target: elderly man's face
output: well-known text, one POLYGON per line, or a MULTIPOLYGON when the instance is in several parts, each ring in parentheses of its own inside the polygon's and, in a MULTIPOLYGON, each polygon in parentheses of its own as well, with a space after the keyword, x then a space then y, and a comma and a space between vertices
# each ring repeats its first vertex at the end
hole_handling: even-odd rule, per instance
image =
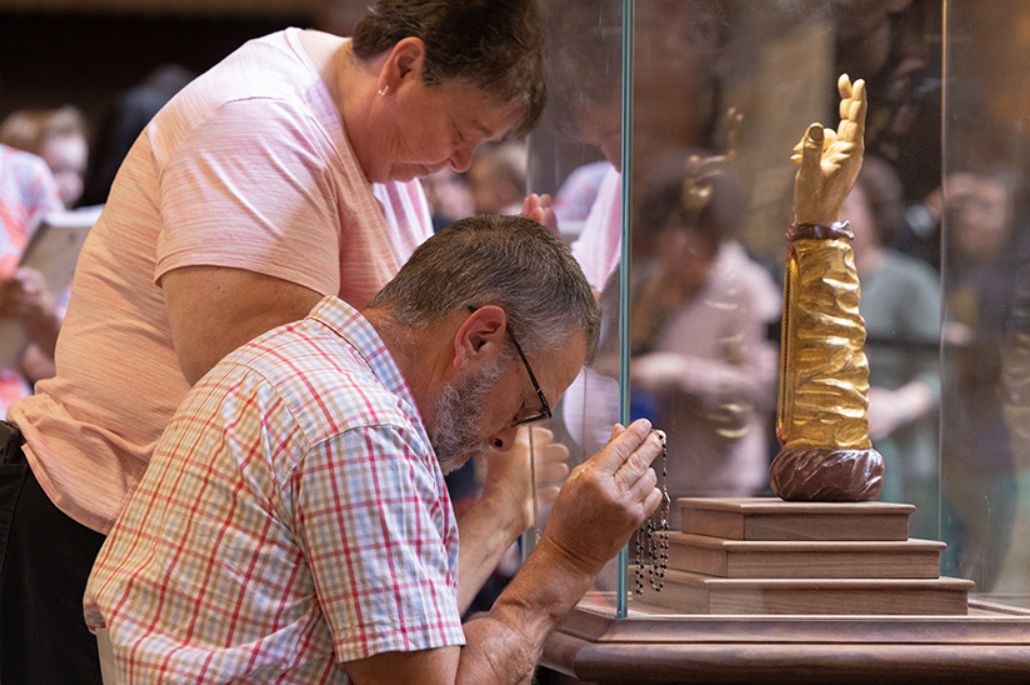
POLYGON ((462 376, 444 387, 437 401, 436 418, 430 434, 430 439, 445 474, 455 470, 471 458, 485 454, 489 446, 481 436, 480 426, 483 424, 487 400, 496 388, 502 375, 500 363, 494 362, 477 376, 462 376))
MULTIPOLYGON (((517 420, 540 413, 540 401, 524 366, 512 349, 510 354, 490 360, 477 372, 462 374, 443 388, 437 400, 435 419, 430 431, 430 440, 445 473, 453 471, 474 456, 485 454, 491 445, 507 451, 514 442, 517 420)), ((528 361, 549 403, 553 407, 581 369, 585 358, 586 346, 582 336, 578 335, 551 355, 529 357, 528 361)))

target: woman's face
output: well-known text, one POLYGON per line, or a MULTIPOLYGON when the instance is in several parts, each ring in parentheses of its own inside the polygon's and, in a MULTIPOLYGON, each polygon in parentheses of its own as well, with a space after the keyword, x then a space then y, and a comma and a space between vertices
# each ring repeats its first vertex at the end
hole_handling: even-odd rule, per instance
POLYGON ((63 135, 49 138, 44 142, 40 153, 50 168, 57 184, 60 197, 64 205, 70 208, 79 200, 83 193, 85 172, 88 159, 88 148, 84 137, 76 135, 63 135))
POLYGON ((512 106, 498 106, 480 89, 462 82, 452 82, 429 86, 413 81, 404 84, 398 91, 385 96, 384 136, 375 169, 370 170, 369 176, 372 181, 394 180, 404 181, 429 175, 448 166, 459 172, 466 171, 477 148, 483 142, 501 140, 518 121, 520 112, 512 106))

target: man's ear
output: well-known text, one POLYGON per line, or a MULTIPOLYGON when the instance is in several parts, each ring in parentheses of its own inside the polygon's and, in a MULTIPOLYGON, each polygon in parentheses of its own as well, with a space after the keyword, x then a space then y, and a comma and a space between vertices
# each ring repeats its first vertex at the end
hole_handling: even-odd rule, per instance
POLYGON ((466 363, 481 359, 490 354, 495 354, 506 341, 507 314, 503 308, 495 305, 487 305, 469 313, 464 322, 459 326, 454 339, 455 350, 454 365, 459 368, 466 363))
POLYGON ((380 74, 380 81, 378 85, 381 90, 388 85, 389 90, 396 91, 406 82, 422 83, 422 78, 425 64, 426 50, 425 43, 418 37, 407 37, 398 42, 391 50, 380 74))

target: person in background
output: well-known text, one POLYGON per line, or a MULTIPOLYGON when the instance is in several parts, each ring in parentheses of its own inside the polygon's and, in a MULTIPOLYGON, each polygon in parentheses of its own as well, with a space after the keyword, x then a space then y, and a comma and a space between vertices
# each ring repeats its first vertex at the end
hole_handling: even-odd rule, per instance
POLYGON ((595 576, 662 499, 651 464, 661 449, 658 437, 645 420, 614 431, 607 447, 575 471, 559 493, 540 544, 488 613, 461 624, 457 586, 459 539, 442 476, 493 444, 512 445, 518 425, 542 420, 596 346, 599 318, 593 294, 567 248, 543 227, 518 217, 481 216, 459 222, 429 239, 361 314, 333 296, 319 301, 306 319, 273 330, 230 354, 190 391, 160 441, 152 464, 98 556, 84 599, 90 626, 108 630, 120 682, 211 681, 405 683, 518 683, 531 681, 547 636, 591 586, 595 576))
MULTIPOLYGON (((29 466, 4 472, 24 483, 0 507, 14 509, 6 535, 6 564, 0 577, 0 681, 80 682, 99 670, 95 640, 81 622, 81 599, 89 569, 111 525, 145 471, 156 441, 190 386, 233 348, 278 325, 303 318, 322 297, 336 295, 355 308, 363 308, 432 230, 418 178, 448 166, 463 172, 480 143, 526 132, 535 124, 545 98, 541 20, 533 1, 451 0, 379 0, 349 38, 311 30, 290 29, 252 40, 182 90, 149 123, 128 154, 79 259, 69 309, 59 338, 57 376, 39 383, 36 394, 15 404, 7 415, 19 431, 8 436, 29 466), (480 26, 492 26, 490 41, 471 39, 480 26)), ((501 478, 462 519, 461 596, 467 603, 522 528, 525 518, 508 514, 524 508, 529 485, 501 478)), ((501 472, 517 465, 497 459, 501 472)))
POLYGON ((65 106, 54 110, 31 110, 17 111, 8 116, 0 127, 0 143, 36 154, 46 162, 56 182, 61 201, 66 210, 76 206, 83 194, 85 174, 89 157, 89 151, 85 124, 80 112, 75 107, 65 106))
MULTIPOLYGON (((725 158, 695 154, 671 154, 646 185, 639 230, 634 234, 634 253, 646 254, 632 276, 630 328, 630 384, 640 406, 639 415, 647 416, 667 432, 669 448, 669 490, 671 496, 749 497, 761 491, 767 482, 768 420, 774 406, 778 350, 765 336, 767 324, 779 317, 781 293, 770 274, 749 256, 732 237, 741 217, 740 190, 725 158)), ((680 523, 674 514, 673 528, 680 523)))
POLYGON ((457 172, 451 168, 445 168, 431 174, 422 179, 422 183, 429 207, 434 233, 439 231, 455 221, 473 215, 474 211, 473 199, 464 175, 457 172))
POLYGON ((494 145, 483 146, 476 153, 465 176, 474 200, 474 211, 478 214, 520 214, 526 193, 526 150, 524 144, 512 142, 505 142, 494 145))
MULTIPOLYGON (((51 293, 42 275, 30 267, 23 267, 0 280, 0 314, 23 320, 29 333, 30 344, 20 353, 17 372, 22 377, 19 383, 10 382, 3 404, 4 410, 16 400, 31 394, 33 384, 39 380, 52 377, 56 370, 54 356, 56 340, 71 295, 67 287, 58 293, 51 293)), ((53 176, 63 208, 69 210, 76 206, 82 197, 89 152, 85 123, 79 110, 70 106, 49 110, 23 110, 12 113, 0 126, 0 143, 36 154, 45 161, 53 176)))
MULTIPOLYGON (((31 381, 52 374, 53 356, 61 319, 58 305, 38 270, 19 266, 30 232, 40 217, 49 212, 59 211, 62 207, 57 185, 44 160, 33 154, 0 144, 0 318, 18 320, 26 329, 30 342, 29 346, 14 359, 8 361, 11 365, 0 369, 0 413, 4 414, 12 403, 32 393, 31 381)), ((4 521, 0 519, 0 530, 4 530, 4 521)))
MULTIPOLYGON (((571 248, 593 288, 600 292, 618 267, 621 253, 622 205, 622 163, 621 52, 622 20, 620 4, 568 0, 551 3, 552 13, 548 17, 561 41, 552 41, 549 58, 557 98, 551 118, 562 136, 596 147, 609 164, 598 172, 595 199, 571 248)), ((715 133, 721 118, 718 60, 728 40, 726 10, 718 4, 687 0, 655 0, 635 14, 636 29, 646 34, 662 36, 662 40, 650 41, 640 47, 634 84, 634 174, 646 174, 666 156, 670 148, 715 148, 715 133)), ((631 210, 636 217, 640 209, 635 198, 631 210)))
POLYGON ((902 221, 893 232, 891 247, 925 261, 936 270, 941 269, 940 205, 934 201, 934 189, 939 186, 942 172, 941 162, 943 70, 941 65, 942 3, 932 0, 838 0, 833 7, 838 29, 835 47, 835 73, 861 74, 874 86, 869 93, 869 111, 865 136, 866 150, 887 162, 905 182, 903 188, 905 207, 902 221))
POLYGON ((933 411, 939 404, 940 386, 939 354, 940 342, 940 283, 935 271, 926 263, 890 248, 895 230, 901 225, 905 204, 901 181, 894 169, 881 158, 867 153, 855 185, 842 208, 841 215, 847 219, 855 236, 852 244, 861 285, 860 312, 866 324, 867 339, 865 348, 869 363, 869 435, 885 462, 883 500, 916 504, 917 510, 910 523, 913 537, 932 538, 937 535, 938 506, 937 471, 939 425, 933 411))
POLYGON ((591 208, 596 200, 601 183, 611 166, 609 162, 602 160, 585 164, 574 169, 562 183, 554 197, 554 210, 559 226, 574 224, 581 227, 587 218, 591 208))
POLYGON ((943 300, 946 304, 941 355, 941 399, 945 412, 940 438, 941 530, 949 545, 942 557, 942 572, 974 580, 980 593, 992 591, 1008 552, 1018 496, 1011 429, 1006 421, 1005 403, 1010 400, 1011 387, 1005 382, 1003 360, 1007 335, 1018 312, 1019 284, 1023 281, 1030 258, 1030 244, 1019 207, 1022 185, 1012 169, 987 166, 955 172, 944 179, 942 196, 946 229, 947 275, 943 300))

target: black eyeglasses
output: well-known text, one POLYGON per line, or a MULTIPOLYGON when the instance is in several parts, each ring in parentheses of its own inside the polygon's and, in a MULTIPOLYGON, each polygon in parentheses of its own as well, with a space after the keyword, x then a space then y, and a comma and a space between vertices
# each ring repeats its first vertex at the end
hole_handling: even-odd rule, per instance
MULTIPOLYGON (((515 420, 511 426, 520 426, 535 423, 544 420, 552 418, 552 410, 522 349, 515 337, 511 329, 510 325, 506 324, 506 331, 522 362, 541 404, 541 411, 537 414, 515 420)), ((477 308, 470 305, 468 308, 470 312, 474 313, 477 308)))

